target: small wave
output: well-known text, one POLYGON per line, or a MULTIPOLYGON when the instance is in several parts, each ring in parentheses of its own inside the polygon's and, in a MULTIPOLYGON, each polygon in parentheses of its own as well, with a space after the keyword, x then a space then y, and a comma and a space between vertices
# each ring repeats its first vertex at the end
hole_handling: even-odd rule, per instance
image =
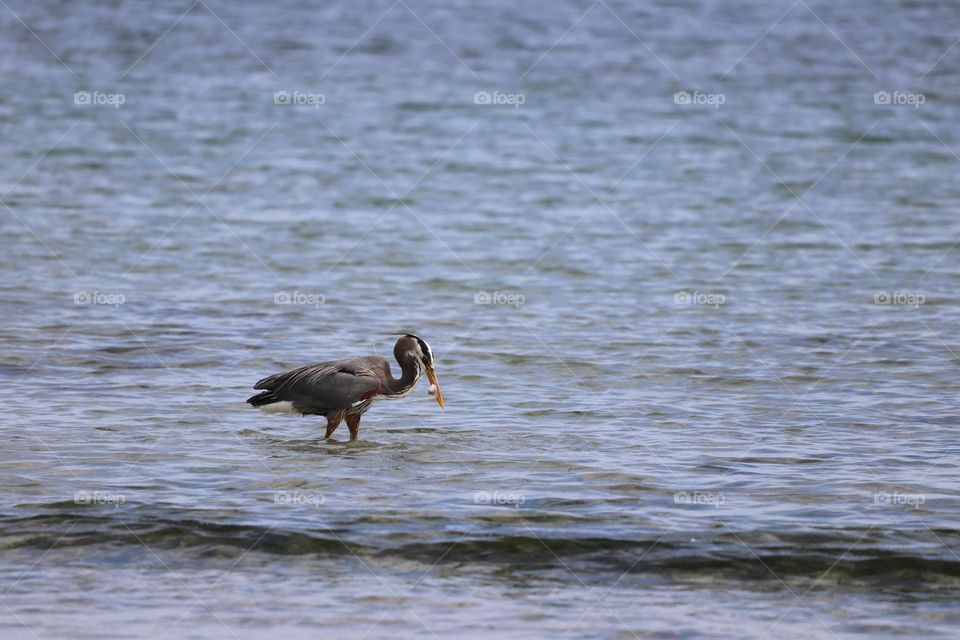
MULTIPOLYGON (((519 535, 480 535, 421 542, 358 542, 348 525, 334 529, 290 531, 267 526, 217 523, 194 519, 135 518, 57 513, 23 518, 0 518, 0 548, 8 550, 30 548, 44 550, 91 546, 146 546, 150 548, 236 555, 254 551, 270 554, 325 557, 350 556, 420 562, 427 564, 488 565, 511 570, 534 571, 575 567, 578 573, 646 574, 693 578, 772 580, 801 577, 819 580, 829 574, 828 582, 896 584, 908 589, 946 582, 960 588, 960 560, 936 547, 922 547, 930 553, 919 553, 903 547, 876 541, 908 537, 907 532, 870 532, 872 542, 863 541, 866 533, 855 529, 812 533, 760 532, 690 532, 632 538, 519 535)), ((937 530, 940 540, 960 539, 960 530, 937 530)))

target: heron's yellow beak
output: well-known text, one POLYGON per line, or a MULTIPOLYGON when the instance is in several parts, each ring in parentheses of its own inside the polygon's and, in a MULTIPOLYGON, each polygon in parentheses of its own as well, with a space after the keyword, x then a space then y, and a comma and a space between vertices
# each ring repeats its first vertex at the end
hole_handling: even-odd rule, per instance
POLYGON ((431 383, 434 393, 436 400, 442 409, 444 406, 444 400, 438 384, 436 375, 434 369, 430 366, 425 365, 425 371, 429 381, 431 383))

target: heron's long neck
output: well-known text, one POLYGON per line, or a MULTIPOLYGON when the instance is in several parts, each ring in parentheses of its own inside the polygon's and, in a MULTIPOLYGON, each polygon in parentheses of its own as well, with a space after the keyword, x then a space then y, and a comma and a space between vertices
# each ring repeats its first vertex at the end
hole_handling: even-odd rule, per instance
POLYGON ((398 359, 402 374, 400 378, 391 378, 388 383, 389 395, 400 395, 405 394, 412 390, 419 380, 420 374, 420 367, 416 360, 409 356, 408 358, 398 359))

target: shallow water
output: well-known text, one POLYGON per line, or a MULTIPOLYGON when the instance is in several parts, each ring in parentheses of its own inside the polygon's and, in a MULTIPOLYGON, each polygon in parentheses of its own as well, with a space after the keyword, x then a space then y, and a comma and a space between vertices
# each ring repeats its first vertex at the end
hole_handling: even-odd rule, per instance
POLYGON ((0 633, 1 637, 256 637, 279 631, 290 637, 731 637, 950 637, 960 622, 960 502, 956 494, 958 328, 958 84, 960 9, 948 2, 729 2, 331 3, 194 3, 80 5, 13 1, 0 9, 0 247, 1 344, 0 633), (364 417, 359 441, 324 440, 318 419, 263 415, 243 404, 259 377, 309 362, 392 350, 392 331, 415 330, 432 344, 447 408, 442 412, 422 387, 402 402, 379 404, 364 417))

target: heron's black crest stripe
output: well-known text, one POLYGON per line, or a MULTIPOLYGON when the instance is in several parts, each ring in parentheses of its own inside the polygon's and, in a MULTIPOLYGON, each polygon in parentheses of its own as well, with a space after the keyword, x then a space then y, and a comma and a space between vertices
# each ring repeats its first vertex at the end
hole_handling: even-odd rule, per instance
POLYGON ((432 365, 433 361, 433 355, 431 350, 428 344, 424 340, 417 336, 411 336, 417 339, 420 348, 424 355, 426 362, 432 365))
POLYGON ((426 361, 432 364, 433 360, 433 354, 431 349, 427 343, 420 337, 418 335, 406 332, 398 332, 391 335, 400 335, 416 339, 421 350, 424 355, 426 361))

